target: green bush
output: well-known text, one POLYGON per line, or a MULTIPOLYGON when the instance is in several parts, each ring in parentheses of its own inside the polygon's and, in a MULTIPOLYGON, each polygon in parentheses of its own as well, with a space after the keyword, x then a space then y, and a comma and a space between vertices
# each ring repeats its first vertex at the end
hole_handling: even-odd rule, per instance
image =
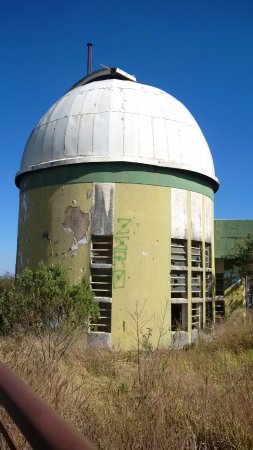
POLYGON ((52 267, 47 267, 42 261, 38 266, 37 271, 33 271, 27 268, 17 276, 14 284, 9 284, 0 294, 0 333, 5 335, 17 331, 42 333, 49 330, 57 330, 59 335, 59 329, 71 331, 78 329, 87 330, 88 320, 99 315, 98 305, 94 302, 94 297, 88 282, 84 278, 78 285, 71 285, 66 271, 61 265, 56 265, 52 267))

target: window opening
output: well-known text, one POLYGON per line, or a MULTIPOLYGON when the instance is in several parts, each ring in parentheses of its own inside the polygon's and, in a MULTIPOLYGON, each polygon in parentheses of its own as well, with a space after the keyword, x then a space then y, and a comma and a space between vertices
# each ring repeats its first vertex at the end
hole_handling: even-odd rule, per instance
POLYGON ((216 295, 219 296, 224 296, 224 274, 222 273, 216 273, 216 295))
POLYGON ((187 329, 187 304, 172 304, 171 307, 171 321, 172 331, 186 331, 187 329))
POLYGON ((216 317, 217 319, 223 317, 224 317, 225 313, 225 303, 223 299, 219 299, 217 300, 216 298, 215 307, 215 311, 216 317))
POLYGON ((187 254, 186 247, 187 249, 186 240, 182 240, 172 239, 171 242, 171 263, 172 267, 178 267, 179 269, 183 267, 187 267, 187 254))
POLYGON ((196 329, 200 330, 202 327, 202 304, 200 303, 193 303, 192 306, 192 329, 196 329))
POLYGON ((95 299, 98 303, 100 311, 100 318, 96 320, 96 323, 90 323, 90 331, 97 332, 95 331, 111 332, 111 315, 112 293, 112 265, 113 243, 112 236, 102 236, 92 235, 91 243, 90 262, 90 282, 92 290, 95 296, 95 299))
POLYGON ((171 274, 171 298, 187 298, 187 272, 182 272, 172 271, 171 274))
POLYGON ((202 242, 192 241, 191 254, 191 258, 192 268, 198 268, 202 267, 202 242))
POLYGON ((91 264, 95 264, 102 265, 100 264, 112 265, 112 236, 94 236, 93 234, 92 238, 91 249, 91 264))
POLYGON ((206 298, 212 298, 212 273, 208 272, 207 274, 206 272, 206 298))
POLYGON ((205 243, 205 257, 206 269, 211 269, 211 244, 205 243))
POLYGON ((92 267, 90 270, 91 278, 91 287, 95 297, 112 297, 112 269, 108 268, 96 268, 92 267))
POLYGON ((202 273, 200 273, 192 272, 192 298, 202 298, 203 296, 202 292, 203 282, 202 284, 203 277, 202 273))
POLYGON ((224 292, 224 273, 216 273, 216 289, 215 308, 215 313, 217 318, 222 317, 225 315, 225 311, 224 292))
MULTIPOLYGON (((210 243, 203 243, 200 241, 191 240, 191 286, 192 308, 192 327, 196 329, 202 328, 203 324, 203 305, 202 301, 205 288, 206 300, 206 311, 207 321, 212 321, 212 301, 213 277, 211 272, 212 262, 211 253, 212 251, 210 243), (203 283, 203 265, 205 265, 205 287, 203 283)), ((188 288, 188 265, 187 240, 179 239, 172 239, 171 242, 171 295, 172 307, 171 311, 172 317, 172 330, 176 330, 181 327, 184 330, 183 321, 183 316, 187 318, 187 314, 183 313, 185 307, 187 312, 187 300, 189 295, 188 288)), ((185 327, 187 330, 187 320, 185 327)))
POLYGON ((109 302, 99 301, 100 317, 100 318, 95 321, 90 323, 90 327, 89 327, 91 332, 106 332, 110 333, 111 331, 111 308, 112 304, 109 302))

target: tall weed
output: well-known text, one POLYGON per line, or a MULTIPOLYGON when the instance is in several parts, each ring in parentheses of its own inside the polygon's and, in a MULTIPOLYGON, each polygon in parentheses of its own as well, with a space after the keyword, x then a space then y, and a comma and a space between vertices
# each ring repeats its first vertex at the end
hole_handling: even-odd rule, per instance
POLYGON ((64 354, 52 360, 48 353, 43 354, 41 342, 27 335, 21 341, 13 337, 2 337, 0 341, 0 358, 5 361, 29 383, 35 391, 45 398, 95 444, 100 449, 141 449, 150 450, 183 449, 196 450, 253 449, 253 317, 250 313, 245 316, 236 314, 226 322, 216 325, 212 339, 202 339, 192 348, 185 350, 166 350, 140 351, 138 356, 135 352, 117 352, 86 349, 83 340, 79 339, 64 354))

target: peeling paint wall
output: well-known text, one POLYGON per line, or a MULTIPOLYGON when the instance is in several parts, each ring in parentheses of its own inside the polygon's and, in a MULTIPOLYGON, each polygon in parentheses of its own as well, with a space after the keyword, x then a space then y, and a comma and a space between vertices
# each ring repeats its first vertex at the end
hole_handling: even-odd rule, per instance
POLYGON ((20 209, 18 237, 17 272, 19 272, 25 267, 29 267, 35 269, 38 263, 43 260, 49 264, 60 263, 67 267, 71 280, 75 282, 79 281, 85 273, 88 278, 89 273, 90 235, 91 230, 90 221, 90 213, 92 206, 92 183, 64 186, 52 186, 41 188, 36 188, 25 192, 20 195, 20 209))
POLYGON ((81 211, 79 207, 68 206, 65 211, 64 218, 63 227, 66 231, 71 232, 72 232, 76 241, 79 242, 84 240, 87 234, 88 229, 90 220, 89 219, 89 212, 85 212, 81 211))
POLYGON ((89 211, 85 212, 81 211, 79 207, 68 206, 65 211, 64 216, 63 229, 67 232, 71 233, 74 237, 73 239, 74 241, 71 247, 72 255, 76 256, 79 245, 86 244, 88 243, 88 235, 87 235, 90 223, 90 215, 89 211))

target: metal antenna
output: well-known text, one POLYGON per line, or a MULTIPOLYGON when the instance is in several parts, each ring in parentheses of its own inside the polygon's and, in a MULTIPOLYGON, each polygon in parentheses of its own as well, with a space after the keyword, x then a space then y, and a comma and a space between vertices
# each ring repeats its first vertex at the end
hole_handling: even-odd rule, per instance
POLYGON ((87 61, 87 75, 91 73, 92 71, 92 43, 87 43, 88 50, 87 61))

